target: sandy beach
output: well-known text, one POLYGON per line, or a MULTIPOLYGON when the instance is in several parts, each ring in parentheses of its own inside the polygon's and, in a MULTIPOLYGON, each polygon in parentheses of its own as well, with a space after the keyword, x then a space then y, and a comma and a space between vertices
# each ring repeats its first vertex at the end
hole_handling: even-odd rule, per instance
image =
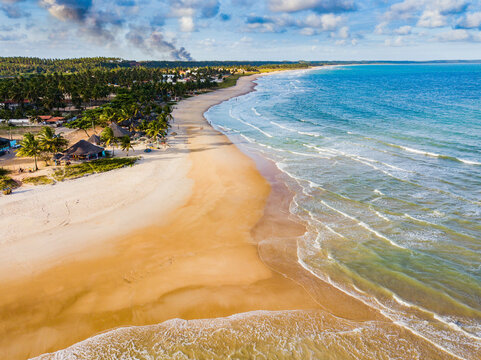
MULTIPOLYGON (((406 351, 414 350, 425 358, 441 358, 437 349, 405 330, 394 325, 362 303, 312 276, 297 263, 296 242, 306 229, 290 217, 289 206, 292 196, 271 163, 259 157, 249 158, 225 136, 210 127, 202 116, 208 108, 225 100, 252 91, 256 75, 239 79, 237 86, 182 100, 174 111, 173 131, 178 133, 167 150, 146 155, 137 166, 45 187, 23 188, 12 196, 0 198, 0 294, 0 353, 7 359, 23 359, 62 349, 103 332, 125 326, 158 324, 171 319, 210 319, 259 310, 275 312, 277 320, 260 320, 264 326, 271 321, 280 329, 286 324, 286 338, 292 337, 291 329, 301 328, 300 333, 318 334, 331 326, 339 331, 378 323, 379 332, 374 338, 388 334, 403 340, 406 351)), ((198 320, 183 324, 186 330, 204 324, 198 320)), ((220 322, 232 324, 243 320, 226 318, 220 322)))
POLYGON ((23 189, 13 196, 0 198, 1 258, 0 311, 2 319, 0 349, 9 359, 21 359, 60 349, 103 331, 119 326, 153 324, 175 317, 190 318, 218 317, 258 309, 311 309, 317 306, 301 287, 274 272, 259 259, 251 230, 261 218, 270 187, 256 169, 255 163, 243 154, 225 137, 207 125, 202 115, 209 106, 252 89, 251 79, 244 77, 236 87, 188 99, 180 103, 174 113, 174 130, 178 133, 170 149, 146 156, 138 166, 45 187, 23 189), (273 296, 265 297, 265 290, 273 296))

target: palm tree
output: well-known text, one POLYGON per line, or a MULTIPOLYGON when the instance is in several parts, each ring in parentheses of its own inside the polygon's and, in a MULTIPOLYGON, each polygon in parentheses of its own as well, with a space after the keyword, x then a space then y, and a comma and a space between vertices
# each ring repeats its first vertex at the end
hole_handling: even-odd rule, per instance
POLYGON ((168 121, 168 117, 169 115, 165 113, 162 113, 158 115, 157 120, 160 124, 160 126, 162 129, 162 131, 161 136, 164 137, 167 135, 168 130, 170 126, 168 121))
MULTIPOLYGON (((83 117, 87 122, 91 123, 93 133, 95 133, 95 127, 97 118, 97 114, 93 111, 85 111, 83 117)), ((88 134, 85 128, 84 131, 88 134)))
POLYGON ((20 143, 21 147, 17 152, 17 156, 29 157, 33 157, 35 165, 35 171, 39 170, 38 169, 37 162, 37 157, 42 153, 42 149, 39 142, 32 133, 26 133, 20 143))
POLYGON ((113 130, 109 127, 107 127, 102 131, 101 136, 102 141, 104 141, 106 145, 107 146, 111 145, 112 147, 112 155, 114 155, 114 148, 117 141, 117 139, 114 135, 113 130))
POLYGON ((157 120, 155 120, 150 123, 149 124, 146 130, 146 135, 157 142, 158 140, 158 136, 162 134, 162 127, 161 123, 157 120))
POLYGON ((164 106, 162 110, 163 110, 163 111, 166 115, 167 120, 173 120, 173 116, 171 115, 172 111, 171 105, 170 107, 168 104, 164 106))
POLYGON ((35 111, 35 113, 30 117, 30 121, 36 124, 38 124, 39 123, 41 119, 37 111, 35 111))
POLYGON ((42 150, 47 153, 54 154, 59 152, 63 150, 67 145, 68 141, 60 135, 56 135, 54 130, 50 127, 44 126, 39 134, 39 143, 42 150))
POLYGON ((127 152, 127 156, 130 149, 134 150, 132 145, 130 137, 127 135, 126 135, 120 138, 120 146, 122 150, 127 152))
POLYGON ((102 112, 100 115, 100 119, 102 123, 106 123, 116 122, 114 121, 118 118, 118 114, 112 107, 106 106, 104 108, 103 106, 102 112))

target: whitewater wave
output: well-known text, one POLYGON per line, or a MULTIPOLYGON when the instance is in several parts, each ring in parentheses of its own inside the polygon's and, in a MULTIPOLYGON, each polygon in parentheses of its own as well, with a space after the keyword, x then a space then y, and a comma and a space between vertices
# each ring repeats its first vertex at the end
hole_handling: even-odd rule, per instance
POLYGON ((260 112, 259 114, 255 107, 251 107, 251 109, 254 113, 256 115, 260 117, 261 117, 261 116, 260 112))
POLYGON ((351 219, 353 221, 358 225, 364 228, 378 237, 388 242, 392 245, 398 248, 407 250, 407 248, 403 247, 387 237, 383 235, 376 230, 372 228, 364 222, 340 210, 333 207, 328 204, 323 200, 319 200, 323 205, 336 212, 347 218, 351 219))
POLYGON ((238 121, 258 131, 267 137, 271 138, 274 136, 254 125, 241 119, 237 118, 238 121))
POLYGON ((413 153, 419 155, 441 159, 464 163, 470 165, 481 165, 481 162, 459 158, 457 157, 445 155, 433 152, 426 151, 413 148, 401 145, 393 144, 385 142, 381 142, 391 147, 403 150, 407 152, 413 153))
POLYGON ((295 133, 302 135, 310 136, 315 137, 322 137, 322 135, 318 133, 312 132, 307 132, 294 129, 288 127, 284 125, 278 123, 274 121, 270 121, 270 123, 282 129, 295 133))

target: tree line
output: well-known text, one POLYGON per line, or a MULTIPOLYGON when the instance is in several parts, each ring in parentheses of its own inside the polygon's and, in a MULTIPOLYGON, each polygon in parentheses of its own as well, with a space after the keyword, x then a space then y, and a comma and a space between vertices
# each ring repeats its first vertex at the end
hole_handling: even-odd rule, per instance
POLYGON ((184 76, 184 69, 175 69, 168 72, 162 69, 138 67, 110 70, 98 69, 69 74, 65 73, 55 73, 47 75, 40 75, 0 79, 0 102, 13 102, 20 105, 10 108, 8 104, 0 112, 0 119, 22 118, 43 115, 54 115, 67 106, 72 106, 80 111, 84 107, 94 105, 100 100, 106 101, 109 96, 128 91, 135 92, 142 97, 138 100, 143 101, 160 95, 166 101, 172 96, 182 96, 191 91, 213 87, 217 84, 211 81, 220 74, 228 74, 233 70, 213 68, 201 68, 196 70, 195 75, 191 75, 191 82, 176 82, 184 76))
MULTIPOLYGON (((276 61, 137 61, 111 57, 74 58, 70 59, 43 59, 35 57, 0 57, 0 77, 10 77, 22 75, 48 74, 55 73, 72 73, 100 69, 109 70, 123 68, 134 68, 138 67, 170 69, 179 68, 225 67, 230 68, 234 67, 244 69, 247 71, 255 71, 256 68, 262 66, 299 66, 308 62, 276 61)), ((319 61, 314 64, 319 65, 319 61)))

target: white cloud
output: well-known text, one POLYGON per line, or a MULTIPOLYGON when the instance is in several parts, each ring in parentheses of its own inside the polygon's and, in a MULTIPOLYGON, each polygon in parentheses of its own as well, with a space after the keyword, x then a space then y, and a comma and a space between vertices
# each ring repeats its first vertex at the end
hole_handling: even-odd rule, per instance
POLYGON ((421 23, 428 25, 428 27, 437 27, 439 26, 434 24, 440 24, 444 22, 442 17, 447 15, 460 14, 466 10, 471 0, 403 0, 392 5, 387 12, 383 16, 385 21, 392 21, 407 20, 415 18, 418 18, 421 23))
POLYGON ((190 32, 195 31, 195 18, 211 18, 217 15, 219 11, 220 4, 219 0, 173 0, 169 2, 170 4, 170 16, 173 17, 178 18, 181 32, 190 32))
POLYGON ((404 0, 404 1, 394 4, 390 8, 384 15, 384 18, 389 21, 394 20, 406 20, 414 17, 415 13, 419 11, 423 7, 424 0, 404 0))
POLYGON ((269 5, 271 10, 277 12, 296 12, 306 10, 311 10, 320 13, 333 13, 349 11, 355 10, 356 6, 353 0, 269 0, 269 5))
POLYGON ((321 15, 317 14, 310 14, 304 18, 296 18, 291 15, 285 14, 281 16, 260 17, 256 16, 251 16, 247 18, 246 23, 248 29, 260 32, 283 32, 290 28, 298 29, 300 34, 309 36, 319 34, 323 32, 335 32, 345 21, 344 17, 330 13, 321 15))
POLYGON ((307 16, 304 20, 299 21, 299 26, 304 27, 315 28, 324 31, 331 31, 337 29, 338 27, 344 20, 342 16, 337 16, 333 14, 326 14, 322 15, 312 14, 307 16))
POLYGON ((386 46, 402 46, 404 45, 404 41, 402 36, 398 36, 394 38, 389 38, 384 41, 386 42, 384 42, 386 46))
POLYGON ((244 43, 252 43, 253 41, 254 40, 250 37, 245 36, 243 37, 239 40, 239 42, 244 43))
POLYGON ((211 47, 215 45, 216 44, 216 40, 211 38, 207 38, 200 41, 199 42, 200 45, 207 47, 211 47))
POLYGON ((394 33, 400 35, 409 35, 412 31, 412 27, 408 25, 406 25, 401 27, 400 27, 394 30, 394 33))
POLYGON ((473 13, 467 13, 464 19, 463 19, 459 22, 457 26, 460 28, 474 29, 475 28, 481 29, 481 12, 475 12, 473 13))
POLYGON ((442 15, 438 10, 425 10, 422 14, 417 23, 417 26, 422 27, 431 28, 435 28, 442 27, 447 25, 447 20, 446 16, 442 15))
POLYGON ((463 12, 467 8, 470 3, 470 0, 433 0, 427 1, 429 6, 432 10, 436 10, 444 15, 449 14, 457 14, 463 12))
POLYGON ((189 16, 183 16, 179 18, 179 22, 180 30, 184 32, 191 32, 195 30, 195 26, 193 18, 189 16))
POLYGON ((346 26, 345 26, 338 30, 337 37, 344 39, 347 39, 349 36, 349 28, 346 26))
POLYGON ((91 7, 92 3, 88 1, 81 1, 57 0, 40 0, 40 5, 48 10, 50 14, 58 19, 65 21, 69 20, 78 21, 82 20, 85 16, 87 12, 91 7))
POLYGON ((386 28, 388 24, 388 22, 384 21, 376 25, 374 32, 375 34, 382 35, 386 33, 386 28))
POLYGON ((451 42, 464 41, 477 42, 481 42, 481 35, 478 33, 471 33, 468 31, 464 29, 455 29, 439 34, 436 39, 436 40, 441 41, 447 41, 451 42))

